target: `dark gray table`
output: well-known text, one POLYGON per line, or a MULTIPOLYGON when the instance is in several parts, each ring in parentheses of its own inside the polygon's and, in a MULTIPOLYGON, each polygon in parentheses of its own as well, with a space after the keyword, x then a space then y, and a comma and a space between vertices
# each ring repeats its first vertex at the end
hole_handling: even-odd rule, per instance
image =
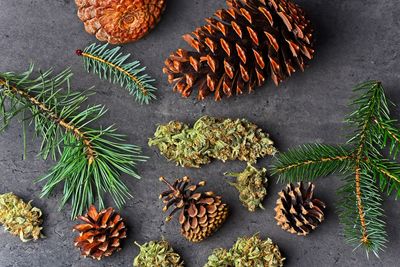
MULTIPOLYGON (((238 236, 260 232, 263 237, 269 236, 278 244, 287 258, 287 266, 398 266, 400 210, 395 198, 383 198, 389 237, 388 247, 379 260, 373 256, 368 260, 364 252, 345 244, 342 230, 335 213, 336 189, 342 184, 336 176, 318 180, 316 194, 328 204, 326 220, 315 232, 303 239, 282 231, 275 223, 273 210, 278 192, 283 186, 270 179, 264 211, 249 213, 240 205, 235 189, 227 186, 222 173, 226 171, 240 171, 246 164, 238 162, 216 162, 197 170, 179 168, 168 162, 154 150, 147 147, 147 140, 153 133, 157 123, 164 123, 174 119, 190 122, 205 114, 228 117, 244 117, 258 124, 271 134, 280 150, 308 142, 336 143, 345 141, 343 118, 349 111, 347 106, 353 85, 369 79, 382 80, 388 94, 395 103, 400 103, 400 20, 400 4, 397 0, 309 1, 298 1, 306 9, 317 31, 318 39, 315 58, 305 73, 298 73, 277 88, 270 82, 251 95, 235 97, 223 102, 185 100, 171 91, 161 70, 168 53, 185 44, 179 37, 203 23, 203 18, 212 14, 216 8, 224 6, 224 1, 170 0, 162 21, 150 35, 141 41, 124 46, 124 51, 132 53, 148 67, 148 72, 158 80, 158 100, 147 106, 140 106, 129 99, 125 91, 83 71, 81 59, 75 56, 74 51, 94 41, 94 37, 85 33, 76 13, 74 0, 0 0, 0 71, 24 71, 31 60, 42 69, 53 67, 56 72, 70 65, 75 74, 73 85, 78 89, 96 86, 97 95, 89 99, 91 103, 103 103, 110 109, 103 124, 116 123, 121 131, 129 136, 129 141, 142 146, 145 154, 152 158, 138 167, 144 179, 140 181, 125 177, 135 197, 122 212, 130 228, 129 237, 124 243, 122 252, 100 262, 81 258, 73 245, 74 234, 71 229, 75 222, 70 221, 68 208, 58 213, 57 201, 61 195, 60 191, 50 199, 38 199, 42 184, 33 184, 33 180, 46 172, 53 162, 45 162, 36 157, 40 141, 29 141, 27 161, 22 160, 22 145, 21 126, 15 121, 6 133, 0 134, 0 193, 11 191, 27 199, 34 199, 34 204, 42 209, 45 215, 44 229, 48 239, 24 244, 19 239, 1 231, 0 236, 0 266, 130 266, 138 251, 133 241, 140 243, 165 236, 183 257, 189 266, 202 266, 213 249, 220 246, 230 247, 238 236), (187 175, 208 181, 208 188, 220 193, 231 206, 232 214, 226 225, 214 236, 201 244, 191 244, 180 236, 177 221, 165 225, 158 194, 164 187, 157 179, 161 175, 171 178, 187 175)), ((259 166, 265 166, 271 159, 259 161, 259 166)), ((400 117, 398 109, 394 116, 400 117)))

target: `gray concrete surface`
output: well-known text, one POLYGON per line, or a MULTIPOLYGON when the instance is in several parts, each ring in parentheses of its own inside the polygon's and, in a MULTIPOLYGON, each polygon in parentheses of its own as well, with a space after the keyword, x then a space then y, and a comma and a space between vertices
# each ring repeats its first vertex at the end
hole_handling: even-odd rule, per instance
MULTIPOLYGON (((45 162, 36 157, 40 140, 28 141, 28 160, 22 161, 22 138, 20 125, 15 121, 5 133, 0 135, 0 192, 12 191, 27 199, 34 199, 34 204, 42 209, 45 215, 44 227, 47 239, 25 244, 6 233, 0 232, 0 267, 49 266, 130 266, 138 251, 134 241, 141 243, 164 236, 184 258, 188 266, 202 266, 214 247, 231 247, 238 236, 260 232, 263 237, 269 236, 279 245, 287 260, 287 266, 399 266, 398 253, 400 246, 400 204, 392 197, 384 197, 388 236, 387 247, 379 259, 372 257, 368 260, 364 252, 346 244, 335 211, 336 196, 335 191, 341 184, 339 177, 332 176, 318 180, 316 194, 328 204, 326 220, 315 232, 303 239, 282 231, 275 223, 273 210, 278 192, 283 186, 270 177, 265 210, 250 214, 240 205, 235 190, 226 184, 222 172, 241 170, 246 164, 239 162, 216 162, 197 170, 179 168, 168 162, 153 149, 146 147, 147 140, 153 133, 157 124, 176 119, 191 122, 203 114, 228 117, 244 117, 258 124, 271 134, 280 150, 304 143, 316 141, 330 143, 344 142, 346 132, 341 121, 349 111, 347 106, 353 85, 369 79, 378 79, 382 81, 390 98, 396 103, 400 103, 400 3, 395 0, 363 0, 343 1, 299 0, 312 19, 318 37, 316 56, 305 73, 298 73, 277 88, 270 83, 250 95, 232 98, 223 102, 184 100, 171 91, 162 72, 163 61, 170 52, 185 44, 179 37, 203 22, 203 18, 210 15, 216 8, 224 6, 224 1, 170 0, 162 21, 154 31, 141 41, 125 45, 123 51, 132 53, 148 67, 148 72, 158 80, 158 100, 147 106, 140 106, 129 99, 125 91, 83 71, 81 60, 73 52, 96 40, 85 32, 77 17, 74 0, 0 0, 0 71, 24 71, 31 60, 42 69, 53 68, 56 72, 70 65, 75 74, 73 85, 78 90, 94 85, 98 94, 90 99, 90 103, 103 103, 110 109, 103 124, 117 123, 121 132, 129 135, 129 141, 142 146, 145 154, 152 158, 138 167, 144 179, 140 181, 124 177, 135 196, 122 211, 130 230, 121 252, 101 262, 81 258, 73 243, 74 233, 70 230, 74 224, 69 218, 69 208, 58 212, 57 202, 61 195, 59 190, 52 198, 42 199, 38 197, 42 184, 34 184, 33 180, 46 172, 53 162, 45 162), (211 238, 201 244, 191 244, 180 236, 177 221, 165 225, 158 194, 164 187, 158 180, 160 174, 170 178, 188 175, 208 181, 208 188, 221 193, 233 212, 224 227, 211 238)), ((263 159, 257 165, 266 166, 271 159, 263 159)), ((399 119, 399 109, 392 113, 399 119)))

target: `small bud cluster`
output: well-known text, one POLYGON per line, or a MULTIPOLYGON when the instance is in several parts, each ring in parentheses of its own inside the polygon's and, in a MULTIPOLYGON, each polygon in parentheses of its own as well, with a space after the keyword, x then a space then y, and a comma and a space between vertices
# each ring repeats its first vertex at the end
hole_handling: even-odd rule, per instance
POLYGON ((184 264, 180 256, 175 252, 167 241, 164 240, 160 241, 153 241, 140 245, 136 244, 140 247, 140 252, 138 256, 134 260, 133 267, 151 267, 155 266, 166 267, 183 267, 184 264))
POLYGON ((236 266, 257 266, 280 267, 282 266, 285 259, 281 254, 278 246, 272 243, 271 239, 262 240, 257 234, 252 237, 245 237, 239 238, 232 248, 228 250, 221 248, 214 250, 213 254, 209 256, 208 261, 204 267, 236 266))
POLYGON ((42 218, 41 220, 42 213, 40 209, 31 206, 30 202, 26 203, 21 199, 17 196, 12 193, 8 193, 4 194, 0 194, 0 223, 4 226, 5 230, 9 232, 14 235, 19 236, 22 241, 25 242, 32 240, 36 240, 45 236, 41 233, 42 227, 40 226, 42 223, 42 218))
POLYGON ((267 191, 265 185, 267 183, 266 170, 265 168, 259 170, 248 163, 247 167, 243 172, 239 173, 226 173, 225 175, 236 177, 236 181, 231 183, 239 192, 239 198, 242 203, 249 211, 254 212, 258 206, 263 209, 262 202, 266 195, 267 195, 267 191))

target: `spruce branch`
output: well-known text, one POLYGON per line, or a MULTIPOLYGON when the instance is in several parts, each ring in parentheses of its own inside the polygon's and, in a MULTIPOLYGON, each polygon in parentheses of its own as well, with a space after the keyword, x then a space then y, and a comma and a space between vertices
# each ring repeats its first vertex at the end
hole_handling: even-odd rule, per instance
POLYGON ((81 108, 90 94, 88 91, 82 92, 72 92, 70 86, 71 71, 68 69, 55 76, 49 71, 42 73, 36 78, 32 78, 33 64, 26 73, 18 74, 8 72, 0 74, 0 114, 3 122, 2 129, 6 128, 11 120, 20 114, 24 114, 23 120, 29 120, 34 126, 36 135, 42 138, 42 143, 40 149, 41 156, 46 160, 49 156, 58 161, 50 170, 48 174, 37 179, 37 181, 46 181, 41 194, 42 197, 50 195, 58 185, 63 184, 63 196, 60 204, 61 208, 69 201, 72 205, 72 218, 84 212, 97 199, 100 207, 104 208, 103 197, 105 193, 109 193, 118 207, 122 206, 127 198, 131 196, 127 187, 119 177, 123 173, 140 179, 135 167, 138 161, 144 161, 145 157, 141 156, 141 149, 137 146, 124 143, 124 137, 117 133, 113 126, 97 129, 89 126, 105 114, 106 110, 102 105, 89 106, 83 109, 81 108), (25 113, 28 109, 32 115, 27 119, 25 113))
POLYGON ((385 159, 372 159, 368 161, 369 165, 370 171, 374 173, 374 177, 378 180, 380 187, 382 191, 386 191, 388 195, 392 194, 394 190, 396 193, 396 198, 400 197, 400 165, 396 162, 385 159))
POLYGON ((82 50, 76 50, 77 55, 82 56, 84 62, 84 66, 87 72, 91 72, 97 74, 102 79, 108 80, 110 82, 116 84, 120 84, 121 87, 125 87, 128 91, 130 95, 134 96, 136 101, 142 104, 144 103, 148 104, 152 100, 156 98, 154 93, 157 89, 152 84, 155 80, 151 78, 148 74, 144 73, 146 68, 141 66, 139 61, 128 62, 130 54, 123 55, 120 51, 120 47, 116 47, 111 49, 107 49, 108 44, 100 45, 94 43, 82 50))
POLYGON ((376 125, 377 129, 383 137, 381 147, 382 148, 387 144, 389 143, 389 152, 393 159, 396 159, 398 154, 400 150, 400 131, 395 125, 397 124, 397 120, 385 120, 385 121, 374 118, 373 121, 376 125))
POLYGON ((338 204, 338 211, 340 222, 344 227, 344 231, 347 242, 359 246, 363 246, 368 255, 371 252, 378 256, 378 252, 383 250, 387 235, 385 229, 385 224, 383 220, 382 200, 379 193, 379 190, 375 184, 374 176, 366 170, 365 166, 361 166, 357 174, 354 172, 344 177, 343 181, 344 185, 337 191, 340 197, 338 204), (353 178, 359 175, 359 181, 353 178), (357 192, 357 186, 361 189, 357 192), (362 203, 362 209, 358 206, 362 203))
POLYGON ((345 146, 334 146, 322 144, 305 144, 296 149, 292 149, 285 153, 281 153, 274 162, 271 168, 272 175, 277 175, 280 182, 291 183, 301 181, 311 181, 319 177, 329 175, 336 171, 340 173, 349 168, 353 161, 353 155, 351 150, 345 146))
POLYGON ((278 176, 281 181, 289 182, 296 181, 307 181, 336 172, 345 176, 343 186, 338 192, 341 197, 338 209, 341 221, 344 226, 346 239, 357 246, 363 246, 367 253, 373 252, 376 256, 383 248, 386 240, 385 224, 382 219, 383 213, 381 206, 382 200, 379 194, 379 189, 391 194, 395 191, 396 197, 400 196, 400 164, 383 156, 383 150, 389 146, 390 155, 394 159, 399 152, 400 129, 396 127, 397 121, 391 118, 389 110, 389 103, 386 98, 382 84, 376 80, 358 85, 354 90, 359 96, 350 103, 355 110, 346 118, 346 122, 355 128, 354 132, 345 145, 329 146, 319 144, 305 145, 296 149, 292 149, 285 153, 278 154, 272 169, 274 174, 278 176))

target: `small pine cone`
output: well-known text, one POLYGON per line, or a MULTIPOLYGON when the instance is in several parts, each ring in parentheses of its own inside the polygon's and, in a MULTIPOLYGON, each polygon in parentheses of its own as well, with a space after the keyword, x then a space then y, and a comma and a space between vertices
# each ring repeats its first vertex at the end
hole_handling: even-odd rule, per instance
POLYGON ((125 43, 137 40, 146 35, 159 22, 166 5, 166 0, 115 0, 111 1, 97 0, 75 0, 78 7, 78 17, 84 22, 85 30, 89 33, 95 35, 98 40, 107 42, 113 44, 118 44, 125 43))
POLYGON ((299 183, 296 187, 292 184, 290 184, 283 190, 279 194, 279 198, 275 209, 276 213, 275 218, 278 224, 285 230, 291 233, 304 236, 310 233, 310 231, 315 229, 324 219, 324 214, 325 204, 321 201, 319 199, 313 198, 313 194, 315 185, 311 183, 308 183, 306 188, 304 188, 303 183, 299 183))
POLYGON ((85 257, 89 256, 94 259, 100 260, 104 257, 111 256, 116 251, 121 250, 120 245, 120 240, 126 237, 127 230, 124 222, 119 214, 114 212, 114 208, 108 208, 99 212, 98 213, 94 205, 92 205, 85 216, 80 216, 77 218, 85 223, 74 226, 74 230, 80 232, 79 236, 75 238, 74 242, 76 247, 80 248, 81 254, 85 257))
POLYGON ((210 93, 214 93, 215 100, 220 100, 223 95, 241 94, 245 91, 253 91, 256 86, 262 86, 269 75, 276 85, 277 85, 297 69, 304 71, 306 62, 313 58, 313 30, 303 10, 290 0, 227 0, 228 9, 221 9, 215 12, 214 17, 206 19, 207 25, 198 28, 191 34, 187 34, 182 37, 195 51, 180 49, 171 54, 165 62, 165 66, 163 70, 168 76, 169 83, 174 84, 174 91, 181 93, 183 97, 187 97, 191 94, 195 87, 198 88, 198 99, 203 99, 210 93))
POLYGON ((170 206, 174 204, 175 208, 165 220, 170 221, 174 213, 180 210, 179 221, 181 225, 181 234, 190 241, 195 242, 199 242, 205 239, 214 233, 225 221, 228 215, 228 208, 226 204, 222 202, 221 197, 216 195, 212 192, 196 192, 197 188, 205 186, 205 181, 189 185, 190 178, 186 176, 181 179, 177 179, 172 185, 162 177, 159 179, 163 182, 170 188, 159 196, 163 199, 165 206, 163 210, 167 211, 170 206))

